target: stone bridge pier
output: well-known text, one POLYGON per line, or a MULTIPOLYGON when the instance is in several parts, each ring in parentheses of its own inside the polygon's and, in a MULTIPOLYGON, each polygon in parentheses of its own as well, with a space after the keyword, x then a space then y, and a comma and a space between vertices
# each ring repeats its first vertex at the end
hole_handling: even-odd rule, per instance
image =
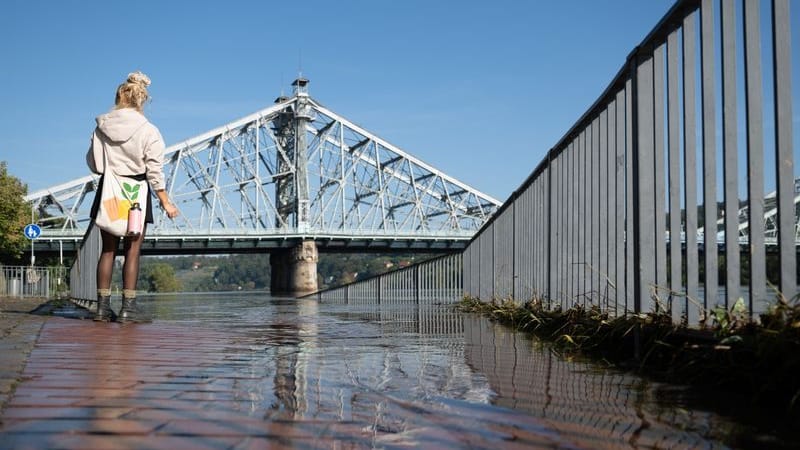
POLYGON ((318 291, 317 274, 317 264, 319 259, 317 247, 313 240, 305 240, 292 248, 281 250, 271 253, 270 257, 271 273, 271 291, 273 295, 289 295, 298 296, 318 291))

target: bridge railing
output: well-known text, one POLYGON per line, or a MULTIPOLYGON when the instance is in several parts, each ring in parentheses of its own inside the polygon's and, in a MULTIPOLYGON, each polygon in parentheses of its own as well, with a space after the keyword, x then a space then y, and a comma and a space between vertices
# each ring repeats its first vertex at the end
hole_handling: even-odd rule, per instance
POLYGON ((426 305, 455 303, 463 299, 462 280, 462 255, 458 253, 445 255, 369 278, 333 288, 319 291, 300 298, 314 298, 320 301, 353 305, 388 304, 415 304, 426 305))
POLYGON ((742 296, 751 314, 764 309, 779 293, 790 298, 798 292, 795 241, 795 175, 792 137, 791 40, 789 0, 749 1, 679 0, 629 57, 607 88, 464 250, 464 293, 487 301, 494 298, 539 299, 552 306, 597 305, 614 314, 669 311, 674 320, 697 324, 709 308, 719 303, 729 307, 742 296), (767 213, 777 232, 775 267, 779 281, 774 290, 768 282, 764 211, 766 192, 776 191, 777 220, 767 213), (703 224, 714 224, 722 217, 723 245, 703 245, 703 224), (740 252, 738 215, 741 204, 749 208, 749 245, 740 252), (685 236, 685 242, 670 241, 669 236, 685 236))

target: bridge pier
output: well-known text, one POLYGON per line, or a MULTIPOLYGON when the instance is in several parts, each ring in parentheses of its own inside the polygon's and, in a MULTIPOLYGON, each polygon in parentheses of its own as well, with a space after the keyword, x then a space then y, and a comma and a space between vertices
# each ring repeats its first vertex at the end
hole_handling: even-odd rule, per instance
POLYGON ((297 296, 318 291, 317 274, 317 263, 319 259, 317 247, 313 240, 305 240, 293 248, 275 252, 270 255, 271 277, 271 293, 276 294, 292 295, 297 296))

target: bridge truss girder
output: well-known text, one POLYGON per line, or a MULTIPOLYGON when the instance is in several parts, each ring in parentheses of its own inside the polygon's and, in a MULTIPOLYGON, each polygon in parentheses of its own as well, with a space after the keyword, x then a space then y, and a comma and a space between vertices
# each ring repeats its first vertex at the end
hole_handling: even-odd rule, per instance
MULTIPOLYGON (((182 214, 170 221, 158 208, 154 224, 148 230, 148 236, 203 235, 240 233, 248 235, 327 234, 362 236, 417 236, 421 239, 472 236, 497 209, 500 202, 444 174, 326 108, 306 95, 296 93, 293 97, 280 99, 272 106, 194 138, 171 146, 165 152, 165 173, 170 196, 182 214), (301 202, 307 202, 306 213, 301 208, 301 202)), ((77 236, 83 234, 89 223, 89 212, 99 178, 91 175, 32 194, 27 197, 38 211, 47 235, 77 236)))

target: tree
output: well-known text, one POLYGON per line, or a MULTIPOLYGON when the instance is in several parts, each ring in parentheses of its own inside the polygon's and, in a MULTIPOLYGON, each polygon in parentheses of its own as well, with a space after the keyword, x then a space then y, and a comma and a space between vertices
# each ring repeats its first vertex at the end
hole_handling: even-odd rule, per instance
POLYGON ((23 252, 28 243, 23 234, 30 208, 23 198, 27 193, 27 186, 17 178, 8 174, 6 161, 0 161, 0 263, 19 263, 23 252))
POLYGON ((214 279, 216 284, 219 289, 264 289, 269 286, 271 277, 270 273, 269 258, 269 254, 257 254, 253 255, 236 255, 219 259, 217 268, 214 273, 214 279))
POLYGON ((181 290, 181 285, 175 275, 175 271, 171 265, 166 263, 157 263, 148 267, 144 280, 149 292, 175 292, 181 290))

